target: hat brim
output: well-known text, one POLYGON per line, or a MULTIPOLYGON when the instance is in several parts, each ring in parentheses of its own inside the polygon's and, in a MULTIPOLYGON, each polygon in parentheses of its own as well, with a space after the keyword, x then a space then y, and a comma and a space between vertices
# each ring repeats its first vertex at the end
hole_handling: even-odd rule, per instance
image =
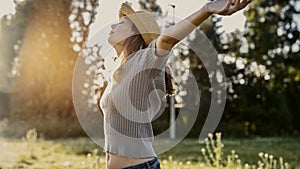
POLYGON ((144 11, 134 11, 130 6, 125 3, 122 3, 119 13, 119 18, 126 16, 130 19, 137 28, 142 36, 146 44, 149 45, 150 42, 157 38, 160 34, 160 29, 156 21, 153 16, 149 13, 144 11))

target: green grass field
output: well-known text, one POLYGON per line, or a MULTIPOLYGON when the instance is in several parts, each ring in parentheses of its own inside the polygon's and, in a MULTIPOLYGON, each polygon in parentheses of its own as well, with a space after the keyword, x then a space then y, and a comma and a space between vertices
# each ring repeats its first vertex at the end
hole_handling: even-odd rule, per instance
MULTIPOLYGON (((0 138, 0 169, 30 168, 43 169, 43 168, 60 169, 70 168, 75 169, 85 168, 88 169, 105 168, 105 159, 104 154, 101 149, 88 138, 46 140, 36 139, 36 135, 32 134, 23 139, 14 139, 0 138)), ((223 166, 218 167, 209 165, 202 154, 201 149, 206 148, 205 144, 199 144, 196 139, 186 139, 174 148, 164 154, 158 155, 163 169, 176 168, 189 168, 193 169, 202 168, 210 168, 214 169, 219 168, 247 168, 251 168, 251 165, 256 165, 255 168, 259 168, 257 163, 259 160, 263 161, 265 159, 261 159, 257 155, 261 152, 268 153, 268 156, 273 155, 275 160, 280 157, 284 157, 284 162, 288 162, 290 168, 300 169, 300 138, 259 138, 255 139, 232 139, 234 140, 222 139, 223 146, 221 156, 223 166), (232 157, 236 159, 232 166, 229 165, 228 158, 232 157), (233 149, 238 155, 231 155, 233 149), (249 167, 244 164, 248 163, 249 167)), ((272 168, 280 168, 279 162, 277 159, 277 167, 272 168)))

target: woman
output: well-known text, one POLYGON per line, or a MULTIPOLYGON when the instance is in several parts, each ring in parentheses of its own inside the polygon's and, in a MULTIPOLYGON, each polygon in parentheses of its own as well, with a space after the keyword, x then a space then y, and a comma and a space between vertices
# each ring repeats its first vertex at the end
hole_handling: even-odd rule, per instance
POLYGON ((106 88, 100 101, 100 105, 104 115, 104 123, 105 143, 104 150, 106 153, 107 168, 112 169, 145 169, 143 168, 159 169, 160 165, 158 161, 152 145, 153 141, 153 135, 151 123, 164 109, 165 99, 166 93, 172 94, 170 87, 166 84, 168 80, 165 80, 165 65, 171 50, 178 42, 184 38, 212 14, 230 15, 244 8, 249 4, 251 0, 216 0, 205 5, 199 10, 185 19, 161 33, 157 24, 153 17, 148 13, 140 11, 136 12, 126 4, 122 4, 119 14, 120 19, 118 23, 111 25, 112 30, 109 35, 108 41, 114 48, 117 54, 122 60, 121 65, 114 73, 106 88))

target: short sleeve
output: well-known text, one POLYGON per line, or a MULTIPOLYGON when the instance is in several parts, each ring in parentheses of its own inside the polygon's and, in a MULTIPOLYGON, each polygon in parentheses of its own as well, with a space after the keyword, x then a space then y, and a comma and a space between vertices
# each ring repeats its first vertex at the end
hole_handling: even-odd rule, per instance
POLYGON ((143 63, 142 64, 144 69, 155 69, 164 70, 164 68, 168 59, 172 52, 171 51, 167 54, 164 56, 157 56, 156 51, 156 39, 152 41, 151 41, 148 47, 142 50, 143 60, 142 58, 143 63))

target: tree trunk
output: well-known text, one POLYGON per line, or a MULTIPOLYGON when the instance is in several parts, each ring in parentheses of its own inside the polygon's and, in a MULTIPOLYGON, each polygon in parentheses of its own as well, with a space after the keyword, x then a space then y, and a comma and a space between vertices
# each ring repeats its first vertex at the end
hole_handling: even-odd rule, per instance
POLYGON ((8 47, 7 42, 9 38, 9 35, 6 29, 4 29, 6 23, 5 22, 5 17, 3 17, 0 22, 0 120, 4 118, 8 117, 9 113, 8 101, 9 99, 9 88, 10 86, 8 82, 9 82, 8 75, 10 68, 9 66, 10 64, 9 56, 8 51, 9 50, 8 47))

